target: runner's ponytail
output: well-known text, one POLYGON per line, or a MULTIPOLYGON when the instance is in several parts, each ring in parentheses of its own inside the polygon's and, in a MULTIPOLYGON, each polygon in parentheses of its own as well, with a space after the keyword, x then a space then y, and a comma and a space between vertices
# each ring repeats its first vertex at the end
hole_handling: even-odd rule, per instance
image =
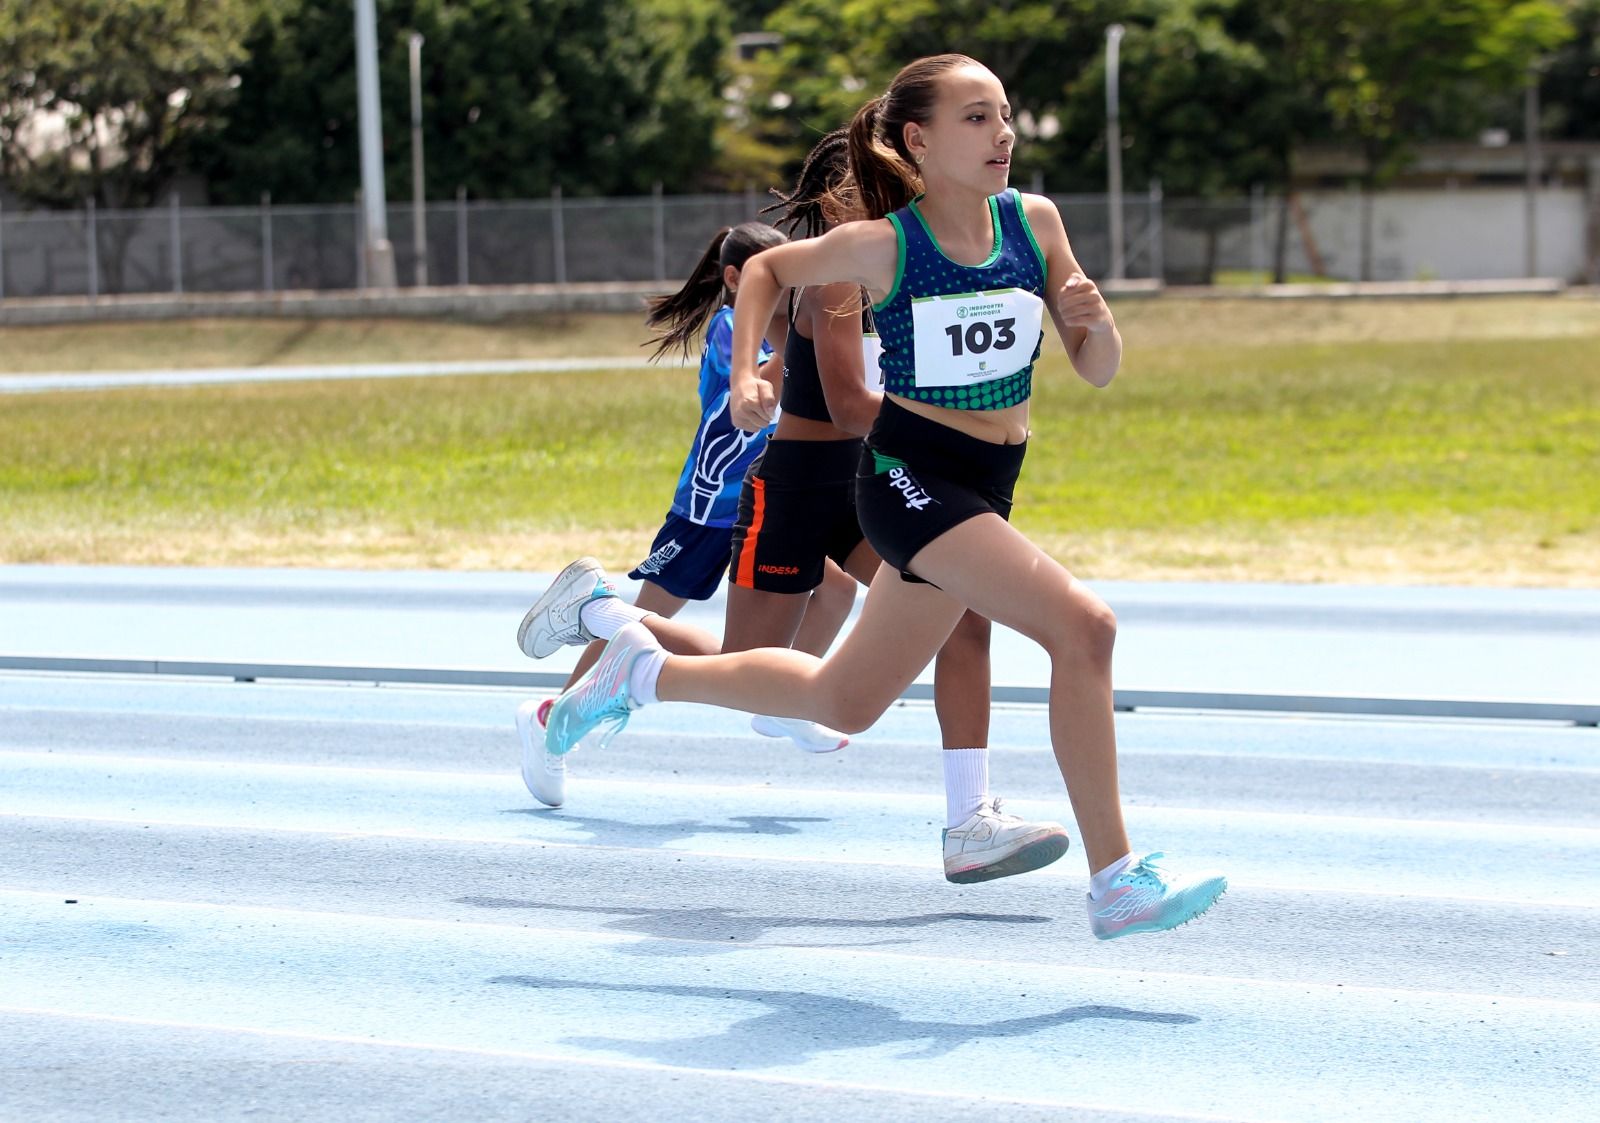
POLYGON ((648 302, 647 327, 666 329, 647 345, 655 344, 652 359, 659 359, 672 349, 679 349, 689 358, 695 341, 714 312, 729 301, 729 294, 723 282, 725 268, 730 265, 741 269, 749 258, 762 250, 784 243, 788 239, 779 231, 759 221, 718 229, 683 286, 673 294, 653 298, 648 302))

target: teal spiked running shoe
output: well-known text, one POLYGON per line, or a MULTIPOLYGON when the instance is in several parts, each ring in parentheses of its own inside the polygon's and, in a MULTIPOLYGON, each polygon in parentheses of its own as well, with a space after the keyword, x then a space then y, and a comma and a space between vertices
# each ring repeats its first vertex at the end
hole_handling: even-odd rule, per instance
POLYGON ((537 659, 548 657, 563 646, 587 644, 597 638, 584 625, 581 618, 581 608, 598 598, 618 596, 598 560, 585 556, 571 563, 557 576, 545 592, 527 612, 519 626, 517 637, 520 650, 527 656, 537 659))
POLYGON ((1098 939, 1107 940, 1135 933, 1164 931, 1189 922, 1209 910, 1227 888, 1226 877, 1213 872, 1182 876, 1157 864, 1164 854, 1156 852, 1145 856, 1119 874, 1099 900, 1089 899, 1087 905, 1091 929, 1098 939))
POLYGON ((600 730, 594 746, 601 749, 625 727, 632 711, 642 705, 631 696, 630 675, 636 660, 661 649, 659 644, 642 624, 635 622, 622 627, 606 645, 599 660, 571 687, 556 699, 548 714, 546 730, 546 751, 557 756, 568 754, 591 731, 600 730))

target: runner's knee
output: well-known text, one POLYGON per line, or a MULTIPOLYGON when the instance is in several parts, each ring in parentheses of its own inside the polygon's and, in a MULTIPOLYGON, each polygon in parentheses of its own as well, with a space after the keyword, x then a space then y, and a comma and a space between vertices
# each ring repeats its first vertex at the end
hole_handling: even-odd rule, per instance
POLYGON ((858 694, 842 695, 837 692, 828 692, 825 714, 813 719, 847 734, 857 734, 869 729, 882 715, 893 701, 893 697, 883 701, 858 694))
POLYGON ((1074 584, 1058 611, 1051 614, 1055 625, 1048 645, 1053 658, 1075 660, 1097 669, 1110 667, 1117 629, 1116 617, 1110 606, 1082 585, 1074 584))

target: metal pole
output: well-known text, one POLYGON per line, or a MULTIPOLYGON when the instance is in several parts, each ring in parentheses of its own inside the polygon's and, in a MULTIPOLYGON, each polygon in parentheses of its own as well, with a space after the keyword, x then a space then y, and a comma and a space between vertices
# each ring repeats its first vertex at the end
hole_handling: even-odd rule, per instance
POLYGON ((1119 280, 1125 277, 1125 253, 1122 202, 1122 174, 1120 120, 1118 93, 1120 61, 1120 43, 1125 31, 1122 24, 1114 24, 1106 29, 1106 90, 1109 230, 1110 252, 1110 278, 1119 280))
POLYGON ((98 268, 96 213, 95 201, 92 196, 87 199, 87 225, 88 273, 89 300, 92 302, 97 300, 99 287, 98 268))
POLYGON ((458 187, 456 200, 457 208, 456 240, 458 285, 469 285, 468 266, 468 231, 467 227, 468 215, 466 203, 468 190, 463 185, 458 187))
POLYGON ((1151 229, 1150 242, 1151 272, 1152 278, 1158 282, 1164 282, 1163 194, 1160 179, 1153 179, 1149 188, 1150 225, 1151 229))
POLYGON ((369 282, 379 289, 393 289, 396 284, 392 246, 387 236, 385 192, 381 154, 381 126, 378 81, 375 0, 354 0, 361 181, 365 212, 365 254, 368 259, 362 287, 369 282))
POLYGON ((366 289, 368 282, 368 256, 365 249, 366 233, 364 218, 363 194, 359 189, 355 194, 355 251, 358 289, 366 289))
POLYGON ((263 291, 270 293, 274 291, 274 273, 272 235, 271 200, 270 191, 263 191, 261 197, 262 241, 262 273, 263 291))
MULTIPOLYGON (((1258 182, 1251 187, 1250 219, 1251 229, 1251 270, 1253 275, 1266 273, 1266 219, 1267 213, 1264 186, 1258 182)), ((1262 276, 1261 281, 1257 282, 1253 276, 1252 283, 1262 283, 1266 280, 1266 276, 1262 276)))
POLYGON ((170 241, 172 248, 173 293, 179 294, 183 292, 182 279, 182 261, 180 200, 177 192, 173 191, 170 196, 170 241))
POLYGON ((428 283, 428 251, 426 238, 421 85, 421 50, 425 36, 413 31, 409 37, 410 61, 412 171, 412 220, 415 255, 414 279, 417 287, 425 287, 428 283))
POLYGON ((4 301, 4 242, 3 233, 4 219, 3 204, 0 204, 0 301, 4 301))
POLYGON ((653 237, 654 259, 654 278, 658 281, 665 280, 665 226, 663 192, 663 184, 657 180, 653 185, 653 237))
POLYGON ((1539 101, 1538 72, 1536 67, 1530 67, 1525 87, 1524 109, 1525 169, 1525 274, 1529 277, 1538 277, 1537 210, 1541 159, 1539 141, 1539 101))
POLYGON ((561 199, 561 188, 559 183, 552 188, 552 230, 555 283, 566 284, 566 259, 564 239, 564 226, 561 199))

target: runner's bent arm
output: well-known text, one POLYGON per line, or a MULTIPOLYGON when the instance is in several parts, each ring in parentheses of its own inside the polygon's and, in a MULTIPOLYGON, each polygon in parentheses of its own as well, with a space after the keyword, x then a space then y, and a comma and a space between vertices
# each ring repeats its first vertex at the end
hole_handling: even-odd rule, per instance
POLYGON ((740 299, 736 302, 731 380, 731 416, 735 426, 754 432, 771 423, 778 402, 773 385, 757 376, 756 363, 763 331, 776 310, 784 288, 847 282, 866 287, 870 293, 885 293, 892 287, 898 262, 898 241, 893 227, 886 219, 846 223, 821 236, 774 247, 752 256, 741 271, 740 299))
POLYGON ((861 291, 859 286, 844 283, 811 290, 815 295, 811 324, 820 384, 829 414, 837 428, 859 436, 867 435, 881 407, 882 395, 867 388, 862 328, 861 291))
MULTIPOLYGON (((1053 202, 1043 196, 1022 195, 1027 221, 1046 259, 1045 301, 1074 368, 1081 378, 1098 388, 1107 385, 1117 373, 1122 353, 1122 341, 1106 301, 1093 281, 1088 279, 1073 254, 1059 211, 1053 202)), ((734 350, 737 362, 737 333, 734 350)))

